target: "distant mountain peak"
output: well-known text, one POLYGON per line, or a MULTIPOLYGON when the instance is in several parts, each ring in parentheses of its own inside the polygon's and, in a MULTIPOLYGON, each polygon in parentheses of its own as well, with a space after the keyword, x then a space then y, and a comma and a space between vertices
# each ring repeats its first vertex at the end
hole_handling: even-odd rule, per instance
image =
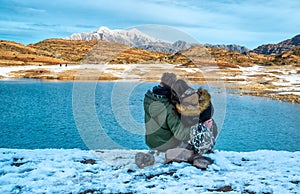
POLYGON ((300 34, 295 36, 290 39, 285 40, 276 44, 268 44, 262 45, 254 49, 253 52, 260 54, 264 54, 268 55, 273 54, 281 54, 285 52, 289 51, 295 47, 298 46, 300 46, 300 34))
POLYGON ((96 31, 72 34, 71 36, 66 38, 66 39, 73 40, 87 40, 85 41, 94 40, 104 40, 110 42, 116 42, 131 46, 133 47, 146 49, 154 51, 169 52, 173 52, 172 43, 168 41, 159 40, 144 33, 135 28, 134 28, 127 30, 112 30, 107 27, 103 26, 96 30, 96 31))
POLYGON ((110 29, 108 27, 102 26, 97 30, 97 32, 110 31, 110 29))
POLYGON ((218 48, 227 50, 232 51, 238 52, 239 53, 244 54, 249 52, 249 49, 247 47, 234 44, 224 45, 226 44, 218 44, 214 45, 210 44, 205 44, 205 46, 207 46, 211 48, 218 48))
MULTIPOLYGON (((69 37, 65 38, 71 40, 83 40, 87 41, 92 40, 102 40, 110 42, 116 42, 135 47, 157 52, 162 52, 175 53, 179 51, 184 50, 191 48, 192 44, 187 42, 182 40, 179 40, 175 42, 172 42, 155 38, 144 33, 135 28, 133 28, 126 30, 122 30, 120 29, 116 30, 112 30, 105 26, 101 26, 101 27, 94 31, 90 32, 77 33, 73 34, 69 37)), ((203 46, 206 46, 216 48, 220 48, 235 51, 241 53, 247 53, 249 50, 245 47, 237 45, 215 45, 207 44, 203 46)))

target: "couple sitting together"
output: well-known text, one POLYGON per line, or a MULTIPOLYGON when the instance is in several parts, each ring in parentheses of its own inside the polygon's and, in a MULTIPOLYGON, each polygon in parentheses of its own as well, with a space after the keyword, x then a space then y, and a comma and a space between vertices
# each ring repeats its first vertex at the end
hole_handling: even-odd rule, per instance
MULTIPOLYGON (((160 84, 147 92, 144 99, 145 122, 146 132, 146 143, 152 150, 156 150, 159 152, 165 152, 166 162, 167 163, 174 161, 179 162, 188 162, 201 169, 206 169, 208 165, 212 163, 210 158, 202 156, 202 154, 209 153, 213 147, 218 133, 217 127, 212 117, 214 111, 210 95, 205 89, 201 88, 195 90, 191 87, 182 79, 177 79, 175 74, 171 73, 163 73, 160 84)), ((154 164, 154 159, 153 152, 146 153, 138 152, 135 158, 137 165, 141 168, 154 164)))

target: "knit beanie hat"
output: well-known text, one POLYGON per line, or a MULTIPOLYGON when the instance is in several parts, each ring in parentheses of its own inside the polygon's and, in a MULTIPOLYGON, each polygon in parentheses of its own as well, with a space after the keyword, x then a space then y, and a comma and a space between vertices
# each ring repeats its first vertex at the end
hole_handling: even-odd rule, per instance
POLYGON ((173 83, 171 87, 172 87, 172 92, 173 90, 174 95, 176 95, 180 100, 196 92, 184 81, 185 80, 179 79, 177 80, 173 83))
POLYGON ((164 72, 161 78, 161 82, 163 85, 168 87, 169 88, 171 87, 173 83, 175 83, 177 79, 175 74, 174 73, 170 73, 166 72, 165 74, 164 72))

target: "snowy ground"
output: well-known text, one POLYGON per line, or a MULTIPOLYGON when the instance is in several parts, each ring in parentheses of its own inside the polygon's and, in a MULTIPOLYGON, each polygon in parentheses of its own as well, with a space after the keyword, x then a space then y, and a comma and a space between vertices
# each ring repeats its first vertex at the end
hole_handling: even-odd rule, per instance
POLYGON ((156 156, 156 162, 153 166, 140 169, 134 164, 134 156, 137 151, 129 150, 86 151, 75 149, 68 150, 62 149, 24 150, 18 149, 8 149, 0 148, 0 193, 217 193, 221 192, 232 193, 275 193, 282 194, 295 193, 300 193, 300 152, 272 151, 237 152, 217 151, 209 155, 215 162, 205 172, 186 163, 182 163, 162 164, 164 160, 164 155, 156 156))
POLYGON ((300 78, 299 74, 300 68, 289 65, 285 66, 266 67, 257 65, 255 65, 251 67, 240 67, 240 70, 242 70, 242 74, 238 76, 235 77, 238 78, 242 78, 246 80, 245 85, 249 84, 249 82, 251 83, 251 79, 255 79, 256 76, 264 76, 258 81, 265 82, 263 81, 267 82, 270 81, 272 85, 277 86, 277 88, 275 89, 269 89, 267 88, 266 90, 279 92, 277 93, 282 94, 289 94, 300 95, 300 78))
POLYGON ((54 76, 61 72, 66 72, 69 70, 75 70, 81 73, 77 72, 79 77, 76 77, 80 79, 80 75, 84 73, 91 74, 91 71, 94 71, 94 73, 99 73, 101 72, 105 74, 110 74, 115 76, 121 79, 131 80, 140 79, 144 77, 153 77, 153 74, 160 78, 161 72, 173 70, 171 71, 176 71, 180 72, 184 74, 185 70, 178 69, 174 69, 174 65, 170 64, 90 64, 72 65, 68 64, 66 67, 64 64, 62 66, 58 65, 29 66, 0 66, 0 78, 4 79, 12 79, 16 76, 10 73, 15 72, 33 70, 46 70, 51 72, 47 74, 54 76), (156 72, 159 71, 159 73, 156 72))
POLYGON ((30 70, 43 69, 55 72, 59 72, 72 69, 77 69, 81 67, 78 65, 68 65, 66 68, 63 64, 61 68, 59 65, 45 65, 43 66, 5 66, 1 67, 0 65, 0 76, 2 76, 5 78, 13 78, 9 75, 11 72, 25 70, 30 70))
MULTIPOLYGON (((174 68, 174 65, 170 64, 94 64, 70 65, 67 66, 63 65, 25 66, 8 66, 0 67, 0 78, 6 79, 10 79, 14 77, 9 73, 24 70, 36 70, 38 69, 51 71, 53 75, 63 71, 72 70, 98 70, 100 72, 113 75, 120 78, 124 78, 127 80, 145 78, 145 79, 157 76, 159 80, 161 72, 168 71, 172 71, 180 75, 185 75, 186 73, 193 74, 201 72, 205 74, 209 72, 214 72, 213 76, 221 80, 226 80, 230 82, 230 80, 238 85, 249 85, 261 82, 266 82, 277 87, 275 88, 265 88, 266 91, 272 91, 277 92, 280 94, 289 94, 300 95, 300 75, 299 77, 300 68, 289 65, 285 66, 273 66, 267 67, 256 65, 249 67, 229 68, 227 69, 233 71, 240 70, 242 73, 223 72, 222 73, 218 67, 204 67, 200 69, 196 68, 174 68)), ((86 73, 91 73, 90 71, 86 73)))

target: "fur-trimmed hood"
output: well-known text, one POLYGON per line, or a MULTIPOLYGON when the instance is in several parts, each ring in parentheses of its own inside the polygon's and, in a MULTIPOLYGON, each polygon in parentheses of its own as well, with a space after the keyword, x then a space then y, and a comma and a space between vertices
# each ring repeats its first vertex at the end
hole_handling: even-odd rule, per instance
POLYGON ((196 93, 194 93, 191 95, 184 98, 180 104, 176 104, 176 108, 178 112, 182 115, 187 116, 192 116, 199 115, 210 106, 211 102, 211 97, 207 90, 202 88, 199 88, 196 93))

